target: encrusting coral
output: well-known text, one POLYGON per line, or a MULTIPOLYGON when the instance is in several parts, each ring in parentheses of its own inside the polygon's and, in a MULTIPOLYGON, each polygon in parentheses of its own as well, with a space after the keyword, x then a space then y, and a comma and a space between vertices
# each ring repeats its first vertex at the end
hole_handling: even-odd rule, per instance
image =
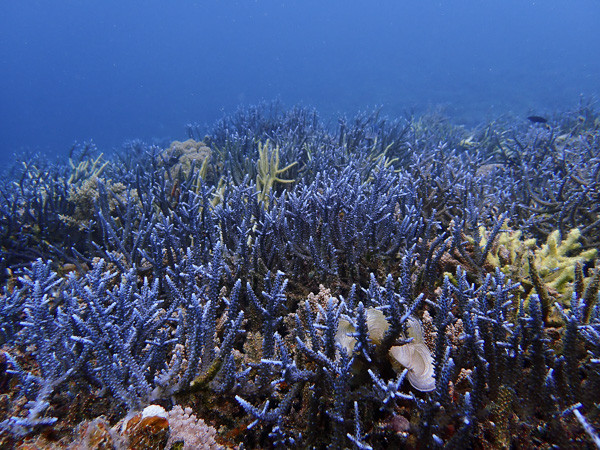
POLYGON ((173 141, 169 147, 162 156, 164 165, 168 168, 171 179, 176 179, 180 170, 185 177, 189 175, 193 164, 198 169, 201 178, 206 178, 212 151, 204 142, 191 139, 182 142, 178 141, 173 141))
POLYGON ((191 408, 183 408, 178 404, 169 411, 168 416, 170 431, 170 436, 165 448, 172 448, 179 443, 184 443, 179 448, 182 450, 216 450, 224 447, 218 445, 215 439, 217 435, 216 429, 208 425, 201 419, 197 419, 193 413, 191 408))

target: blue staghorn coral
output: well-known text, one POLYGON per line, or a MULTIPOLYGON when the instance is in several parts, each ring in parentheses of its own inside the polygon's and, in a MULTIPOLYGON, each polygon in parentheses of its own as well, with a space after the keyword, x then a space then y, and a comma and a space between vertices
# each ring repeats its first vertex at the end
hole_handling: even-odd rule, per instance
MULTIPOLYGON (((185 155, 138 142, 127 143, 121 152, 103 161, 101 171, 82 170, 101 163, 92 146, 74 147, 70 164, 50 163, 39 157, 29 158, 0 181, 1 292, 0 297, 0 391, 0 443, 11 448, 34 441, 42 448, 71 445, 74 430, 117 427, 155 403, 170 409, 179 403, 218 429, 220 446, 252 448, 419 448, 544 447, 569 440, 582 447, 597 440, 600 397, 600 319, 598 266, 590 256, 573 265, 571 302, 562 301, 543 278, 532 284, 516 278, 518 259, 503 253, 507 223, 521 234, 534 254, 550 237, 566 239, 574 228, 587 255, 600 248, 600 150, 594 121, 574 125, 567 115, 556 117, 551 128, 493 122, 483 130, 468 131, 430 117, 389 120, 376 113, 341 119, 333 130, 325 126, 314 111, 303 108, 283 110, 272 104, 242 110, 220 121, 204 140, 211 159, 178 161, 185 155), (261 148, 267 141, 278 150, 279 164, 293 183, 273 183, 267 192, 255 183, 261 148), (547 321, 548 307, 558 311, 561 321, 547 321)), ((189 135, 200 145, 199 126, 188 126, 189 135)))

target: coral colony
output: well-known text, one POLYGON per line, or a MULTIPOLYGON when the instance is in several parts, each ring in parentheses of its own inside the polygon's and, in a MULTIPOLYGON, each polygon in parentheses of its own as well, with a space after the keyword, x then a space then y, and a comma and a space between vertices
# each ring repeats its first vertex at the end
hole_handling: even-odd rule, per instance
POLYGON ((437 113, 391 121, 369 112, 327 127, 312 110, 267 104, 240 111, 218 122, 206 137, 190 124, 188 141, 155 146, 133 141, 108 158, 90 144, 74 146, 67 164, 33 156, 23 159, 0 180, 1 281, 0 306, 0 448, 40 449, 397 448, 590 448, 600 445, 600 276, 597 251, 600 247, 600 118, 589 105, 545 120, 498 120, 473 130, 452 125, 437 113))

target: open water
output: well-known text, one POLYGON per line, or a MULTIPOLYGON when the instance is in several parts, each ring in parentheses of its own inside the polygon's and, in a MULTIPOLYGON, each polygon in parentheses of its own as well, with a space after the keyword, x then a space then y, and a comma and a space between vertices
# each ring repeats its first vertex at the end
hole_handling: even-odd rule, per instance
POLYGON ((473 0, 438 1, 424 0, 244 0, 97 1, 85 0, 0 0, 0 156, 5 161, 12 159, 15 152, 42 151, 65 156, 73 142, 93 140, 103 152, 120 147, 125 140, 137 138, 147 141, 185 138, 185 123, 196 122, 209 128, 217 119, 241 106, 277 99, 285 106, 299 104, 315 107, 326 120, 380 106, 391 117, 440 107, 454 122, 472 126, 508 113, 519 120, 531 114, 548 115, 597 98, 600 89, 600 3, 595 0, 509 0, 495 1, 473 0))

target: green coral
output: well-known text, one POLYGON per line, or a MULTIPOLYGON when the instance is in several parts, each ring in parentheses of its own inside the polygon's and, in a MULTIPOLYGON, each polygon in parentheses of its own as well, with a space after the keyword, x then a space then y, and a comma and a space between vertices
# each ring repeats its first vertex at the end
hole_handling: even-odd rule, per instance
MULTIPOLYGON (((524 239, 521 231, 513 231, 509 229, 505 223, 502 228, 502 230, 497 237, 493 247, 487 255, 486 261, 494 267, 499 267, 502 272, 513 279, 520 279, 525 278, 529 275, 528 266, 523 263, 528 252, 536 248, 536 242, 534 238, 524 239)), ((482 225, 479 230, 481 238, 480 248, 485 248, 487 244, 489 233, 482 225)))

